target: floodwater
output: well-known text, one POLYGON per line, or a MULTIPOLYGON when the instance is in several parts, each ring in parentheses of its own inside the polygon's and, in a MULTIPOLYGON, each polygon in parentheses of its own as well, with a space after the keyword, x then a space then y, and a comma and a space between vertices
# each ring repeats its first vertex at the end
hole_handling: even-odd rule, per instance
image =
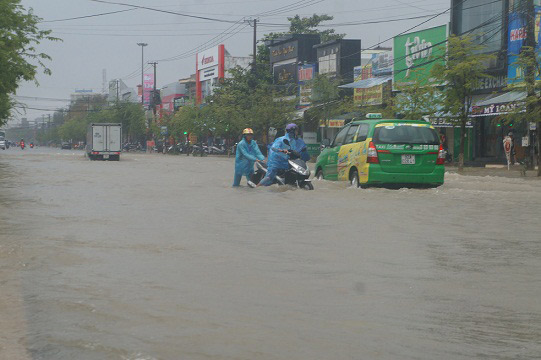
POLYGON ((232 189, 233 160, 225 158, 124 154, 120 162, 89 162, 81 152, 53 149, 12 149, 0 153, 0 354, 0 359, 152 360, 157 359, 306 360, 379 359, 539 359, 541 355, 541 180, 447 174, 445 186, 428 190, 352 189, 342 183, 315 181, 315 192, 282 188, 232 189))

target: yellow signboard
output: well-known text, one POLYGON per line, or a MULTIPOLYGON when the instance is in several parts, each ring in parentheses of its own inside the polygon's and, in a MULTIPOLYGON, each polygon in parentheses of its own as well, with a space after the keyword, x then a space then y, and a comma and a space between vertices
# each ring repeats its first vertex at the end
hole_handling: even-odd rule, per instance
POLYGON ((379 105, 383 104, 383 84, 377 85, 370 88, 358 89, 354 89, 354 104, 359 105, 379 105))
MULTIPOLYGON (((335 119, 330 119, 332 120, 327 120, 327 127, 332 128, 340 128, 344 126, 345 124, 345 120, 335 119)), ((320 127, 325 127, 325 122, 326 121, 322 120, 320 122, 320 127)))

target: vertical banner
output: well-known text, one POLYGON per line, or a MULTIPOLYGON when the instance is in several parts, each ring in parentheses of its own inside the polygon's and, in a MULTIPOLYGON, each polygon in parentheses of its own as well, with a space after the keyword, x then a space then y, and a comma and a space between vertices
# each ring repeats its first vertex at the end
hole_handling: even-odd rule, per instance
POLYGON ((152 74, 144 74, 143 89, 143 102, 145 106, 149 106, 151 102, 150 100, 151 98, 151 93, 153 89, 154 85, 154 75, 152 74))
MULTIPOLYGON (((520 82, 524 81, 524 73, 522 68, 516 64, 522 47, 526 39, 527 33, 526 20, 522 14, 518 12, 509 13, 508 24, 508 65, 507 80, 508 84, 520 83, 520 82)), ((536 52, 539 59, 540 56, 540 39, 541 33, 540 29, 541 23, 541 7, 535 6, 535 26, 536 52)), ((541 79, 537 74, 537 80, 541 79)))

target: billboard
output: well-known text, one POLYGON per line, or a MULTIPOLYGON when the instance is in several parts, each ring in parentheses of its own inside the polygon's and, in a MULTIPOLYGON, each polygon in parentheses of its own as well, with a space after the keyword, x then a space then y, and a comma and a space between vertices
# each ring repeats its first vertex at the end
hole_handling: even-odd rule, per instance
POLYGON ((146 106, 150 106, 151 100, 150 102, 151 96, 151 94, 154 87, 154 74, 144 74, 143 79, 143 104, 146 106))
POLYGON ((430 81, 430 71, 436 63, 444 63, 444 59, 446 50, 447 26, 445 25, 414 32, 398 36, 394 38, 393 45, 394 67, 393 65, 393 83, 396 85, 405 85, 410 84, 417 80, 421 80, 430 81))
POLYGON ((354 105, 365 106, 379 105, 383 104, 383 93, 384 85, 380 84, 369 88, 360 88, 354 89, 354 105))
POLYGON ((306 65, 299 66, 298 73, 299 95, 299 107, 305 107, 312 105, 312 81, 315 75, 316 71, 316 66, 311 64, 306 65))
POLYGON ((201 104, 205 96, 210 95, 219 80, 225 78, 225 49, 224 45, 218 45, 218 46, 208 49, 196 54, 196 103, 201 104))
MULTIPOLYGON (((524 81, 524 71, 516 64, 518 57, 526 39, 527 33, 526 20, 521 12, 514 12, 509 14, 508 24, 508 53, 507 84, 514 84, 524 81)), ((541 7, 535 6, 535 28, 536 50, 538 58, 541 56, 541 43, 540 39, 541 35, 540 27, 541 21, 541 7)), ((541 80, 540 76, 537 74, 537 80, 541 80)))
POLYGON ((374 77, 387 75, 391 75, 393 71, 393 55, 392 51, 388 51, 379 53, 372 55, 371 63, 372 65, 372 74, 374 77))
POLYGON ((298 80, 297 81, 298 71, 298 65, 295 63, 291 63, 289 64, 279 65, 274 67, 274 84, 280 86, 282 90, 286 91, 286 95, 293 95, 296 93, 298 80))

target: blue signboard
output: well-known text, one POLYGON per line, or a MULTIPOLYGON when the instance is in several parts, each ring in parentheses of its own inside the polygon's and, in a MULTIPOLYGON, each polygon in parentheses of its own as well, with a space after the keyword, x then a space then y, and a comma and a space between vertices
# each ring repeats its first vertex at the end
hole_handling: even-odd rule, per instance
MULTIPOLYGON (((508 72, 507 76, 508 80, 508 84, 512 84, 522 82, 524 79, 524 75, 522 69, 516 65, 517 60, 527 35, 526 30, 526 20, 521 13, 514 12, 509 15, 508 30, 508 72)), ((538 56, 541 56, 541 33, 540 29, 541 7, 536 7, 535 10, 536 17, 535 26, 536 48, 538 56)), ((537 80, 541 79, 538 74, 537 80)))

